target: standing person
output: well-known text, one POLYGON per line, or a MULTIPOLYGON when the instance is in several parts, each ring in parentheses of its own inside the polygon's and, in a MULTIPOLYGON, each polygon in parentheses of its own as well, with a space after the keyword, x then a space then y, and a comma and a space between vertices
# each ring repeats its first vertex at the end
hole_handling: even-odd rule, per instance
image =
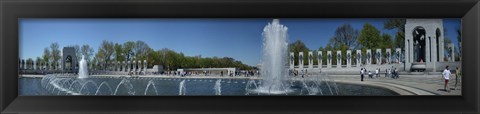
POLYGON ((385 79, 387 77, 388 73, 388 69, 385 69, 385 79))
POLYGON ((455 72, 456 76, 455 81, 456 79, 455 83, 454 90, 456 89, 457 83, 460 79, 460 83, 461 81, 461 71, 457 66, 456 69, 456 74, 455 72))
POLYGON ((378 77, 379 75, 379 70, 380 69, 376 68, 375 73, 375 77, 378 77))
POLYGON ((446 67, 442 74, 445 81, 444 87, 445 91, 448 91, 449 93, 449 90, 447 90, 448 82, 449 82, 449 78, 451 73, 449 69, 449 66, 446 66, 446 67))
POLYGON ((361 77, 361 81, 363 81, 364 77, 364 69, 362 67, 360 73, 361 77))

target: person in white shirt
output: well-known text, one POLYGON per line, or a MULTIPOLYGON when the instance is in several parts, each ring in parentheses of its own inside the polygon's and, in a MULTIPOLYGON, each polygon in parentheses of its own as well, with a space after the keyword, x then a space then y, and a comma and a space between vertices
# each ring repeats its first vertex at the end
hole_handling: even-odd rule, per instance
POLYGON ((446 66, 446 67, 442 74, 445 81, 444 87, 445 91, 448 91, 447 88, 448 83, 449 79, 451 73, 449 69, 449 66, 446 66))
POLYGON ((375 77, 379 77, 379 69, 377 68, 375 72, 375 77))
POLYGON ((360 74, 361 76, 361 81, 363 81, 364 77, 364 68, 361 68, 360 74))

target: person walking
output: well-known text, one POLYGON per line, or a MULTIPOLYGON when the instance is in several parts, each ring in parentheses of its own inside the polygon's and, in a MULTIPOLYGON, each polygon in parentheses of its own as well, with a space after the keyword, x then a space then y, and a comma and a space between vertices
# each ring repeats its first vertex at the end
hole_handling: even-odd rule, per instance
POLYGON ((461 74, 462 76, 461 71, 457 66, 456 69, 455 73, 456 75, 455 74, 456 79, 455 77, 456 82, 455 80, 454 90, 456 90, 457 83, 460 81, 461 83, 461 74))
POLYGON ((442 74, 445 81, 444 88, 445 91, 449 92, 449 90, 447 88, 449 80, 450 75, 451 73, 449 69, 449 66, 446 66, 446 67, 442 74))
POLYGON ((364 69, 362 67, 360 72, 361 80, 362 82, 364 79, 364 69))

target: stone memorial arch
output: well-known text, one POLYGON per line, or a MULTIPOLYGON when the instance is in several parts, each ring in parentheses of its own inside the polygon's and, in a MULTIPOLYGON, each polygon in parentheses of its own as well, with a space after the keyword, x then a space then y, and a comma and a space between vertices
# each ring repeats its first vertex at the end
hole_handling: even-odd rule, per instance
POLYGON ((407 19, 405 26, 405 70, 415 70, 411 68, 413 67, 416 69, 423 69, 429 71, 436 71, 435 64, 437 62, 443 62, 444 54, 444 39, 443 19, 407 19))
POLYGON ((76 55, 76 53, 74 47, 64 47, 62 53, 62 64, 63 72, 77 72, 77 67, 76 67, 78 62, 76 61, 78 61, 76 55))

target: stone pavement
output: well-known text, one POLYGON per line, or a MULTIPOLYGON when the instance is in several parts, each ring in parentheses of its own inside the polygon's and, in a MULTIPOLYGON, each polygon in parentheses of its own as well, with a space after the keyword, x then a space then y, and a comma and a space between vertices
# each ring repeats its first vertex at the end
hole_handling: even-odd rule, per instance
MULTIPOLYGON (((449 92, 443 91, 444 85, 444 81, 440 75, 400 75, 400 78, 396 79, 395 79, 388 77, 383 77, 386 75, 381 75, 380 77, 368 78, 369 77, 365 75, 364 82, 379 82, 393 85, 409 91, 415 91, 415 89, 420 90, 426 91, 435 95, 461 95, 461 83, 458 83, 456 88, 455 90, 451 90, 451 88, 454 88, 455 80, 455 75, 452 75, 449 82, 448 87, 450 90, 449 92)), ((332 77, 337 81, 356 81, 361 82, 360 79, 360 75, 330 75, 330 77, 332 77)))

